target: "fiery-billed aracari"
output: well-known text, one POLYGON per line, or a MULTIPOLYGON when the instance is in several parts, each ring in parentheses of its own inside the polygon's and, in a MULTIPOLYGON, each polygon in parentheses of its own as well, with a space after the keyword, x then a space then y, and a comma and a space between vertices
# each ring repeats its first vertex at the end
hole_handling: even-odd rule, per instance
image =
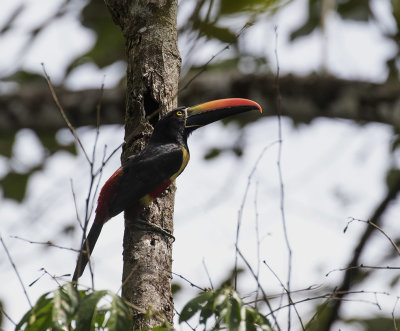
POLYGON ((187 144, 188 135, 195 129, 232 115, 252 110, 263 111, 258 104, 250 100, 233 98, 235 99, 224 99, 208 102, 192 107, 181 107, 173 110, 160 119, 155 126, 153 133, 146 148, 137 154, 129 158, 106 182, 101 190, 98 200, 94 222, 85 241, 82 246, 73 277, 73 281, 77 281, 83 272, 104 224, 111 218, 125 210, 139 209, 148 205, 164 191, 177 177, 185 168, 189 160, 189 150, 187 144))

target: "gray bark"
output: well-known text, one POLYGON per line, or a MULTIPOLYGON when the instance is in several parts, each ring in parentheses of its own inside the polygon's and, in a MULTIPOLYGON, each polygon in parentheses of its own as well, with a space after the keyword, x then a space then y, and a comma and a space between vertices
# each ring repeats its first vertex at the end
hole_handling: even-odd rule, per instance
MULTIPOLYGON (((122 160, 142 149, 152 132, 152 124, 145 117, 159 110, 160 116, 176 107, 177 103, 176 99, 181 61, 177 45, 176 19, 177 15, 177 0, 137 0, 133 1, 113 0, 106 0, 106 4, 111 12, 114 22, 121 27, 126 43, 126 50, 128 66, 127 71, 125 126, 125 144, 122 156, 122 160)), ((135 228, 135 219, 126 213, 125 218, 122 296, 137 307, 157 313, 147 317, 137 310, 133 311, 133 329, 153 327, 160 324, 160 316, 164 316, 171 325, 173 321, 173 303, 170 283, 172 264, 172 246, 171 239, 161 234, 149 231, 140 231, 135 228)), ((144 210, 139 217, 172 232, 173 232, 173 215, 175 186, 171 185, 169 189, 149 207, 144 210)))
MULTIPOLYGON (((280 79, 280 90, 282 98, 282 113, 297 122, 309 122, 320 117, 347 119, 361 123, 376 122, 390 124, 400 131, 400 85, 397 81, 378 84, 365 82, 344 80, 329 76, 319 75, 314 74, 306 77, 285 76, 280 79)), ((275 116, 276 89, 273 75, 241 75, 237 73, 204 72, 185 89, 179 95, 181 105, 192 105, 216 98, 237 97, 246 97, 256 100, 263 106, 264 116, 275 116)), ((26 85, 19 91, 0 96, 0 135, 10 134, 22 128, 31 128, 39 133, 43 131, 48 133, 65 127, 65 123, 59 114, 47 86, 44 83, 42 88, 36 89, 26 85)), ((61 102, 72 123, 78 127, 88 125, 94 126, 96 122, 96 106, 99 100, 100 90, 69 91, 58 88, 57 92, 61 102)), ((123 98, 125 90, 121 88, 116 88, 105 90, 101 102, 101 124, 123 124, 125 104, 123 98)), ((152 70, 146 74, 154 76, 156 71, 152 70)))

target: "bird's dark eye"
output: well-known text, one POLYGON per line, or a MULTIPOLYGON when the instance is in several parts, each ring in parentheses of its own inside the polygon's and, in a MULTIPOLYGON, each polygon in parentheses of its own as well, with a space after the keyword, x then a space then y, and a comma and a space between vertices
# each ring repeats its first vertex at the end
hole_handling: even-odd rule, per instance
POLYGON ((183 112, 182 111, 178 111, 177 110, 176 115, 181 116, 183 115, 183 112))

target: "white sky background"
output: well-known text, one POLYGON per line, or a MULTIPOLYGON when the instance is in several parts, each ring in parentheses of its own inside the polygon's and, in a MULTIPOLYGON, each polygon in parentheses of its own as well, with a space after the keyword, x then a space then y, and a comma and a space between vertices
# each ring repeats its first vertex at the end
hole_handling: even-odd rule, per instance
MULTIPOLYGON (((294 128, 289 120, 283 119, 283 153, 281 162, 285 189, 285 210, 290 242, 293 252, 292 290, 301 289, 315 284, 323 287, 340 281, 342 273, 336 272, 324 277, 328 271, 345 266, 365 224, 353 223, 344 235, 343 230, 349 216, 367 219, 385 193, 384 176, 390 163, 389 150, 392 130, 385 125, 373 124, 358 126, 349 121, 319 119, 310 124, 294 128)), ((278 140, 277 119, 264 119, 244 129, 247 144, 243 158, 238 159, 230 154, 206 163, 202 158, 207 147, 228 145, 238 132, 233 127, 216 124, 198 131, 190 138, 191 162, 178 181, 175 218, 174 271, 201 286, 209 286, 202 261, 206 264, 215 285, 226 276, 234 261, 234 246, 237 217, 251 170, 264 147, 278 140)), ((46 169, 31 180, 26 205, 22 208, 13 202, 3 201, 0 211, 1 232, 26 285, 42 274, 38 270, 43 267, 52 274, 59 275, 72 272, 76 261, 76 253, 32 245, 8 237, 14 235, 37 241, 55 240, 58 244, 76 248, 80 241, 80 233, 69 239, 60 234, 62 227, 75 219, 70 183, 72 179, 81 212, 86 198, 89 169, 83 157, 77 159, 65 153, 60 153, 48 162, 46 169)), ((318 32, 291 45, 287 40, 288 33, 303 20, 305 12, 305 1, 297 0, 270 21, 248 29, 242 42, 243 47, 253 48, 272 59, 274 50, 274 24, 279 28, 278 49, 281 73, 293 72, 303 74, 319 70, 322 62, 322 47, 326 45, 328 52, 326 62, 330 72, 342 78, 382 81, 386 78, 385 60, 395 49, 379 35, 394 28, 389 19, 389 1, 375 1, 374 9, 382 19, 380 25, 344 23, 334 16, 330 17, 327 33, 324 40, 318 32)), ((286 282, 287 254, 282 232, 277 165, 277 144, 266 151, 252 179, 243 218, 239 246, 254 268, 257 264, 255 222, 255 204, 256 200, 261 240, 260 260, 266 260, 282 280, 286 282)), ((83 52, 93 43, 93 36, 78 25, 74 17, 53 24, 38 40, 29 52, 21 59, 18 50, 24 37, 25 26, 36 25, 45 14, 51 16, 53 2, 44 4, 39 0, 26 1, 31 8, 21 20, 19 34, 0 38, 0 73, 8 72, 18 64, 41 73, 40 63, 44 62, 48 72, 54 81, 60 80, 70 59, 83 52)), ((118 290, 121 278, 123 221, 120 215, 106 225, 93 253, 96 287, 118 290)), ((28 307, 17 279, 5 256, 0 254, 0 299, 4 301, 6 310, 15 321, 19 320, 28 307)), ((67 80, 68 87, 75 88, 100 87, 105 74, 105 86, 110 87, 118 81, 124 69, 118 64, 100 71, 93 66, 82 67, 67 80)), ((24 130, 18 136, 14 159, 23 163, 34 162, 35 155, 42 153, 31 132, 24 130)), ((363 303, 348 304, 350 315, 391 314, 396 296, 387 297, 380 294, 381 313, 373 304, 363 303)), ((123 140, 123 128, 116 126, 102 127, 98 147, 100 160, 105 143, 110 151, 123 140)), ((387 240, 376 234, 375 242, 363 256, 363 263, 373 265, 391 247, 387 240)), ((386 271, 375 275, 374 282, 362 285, 365 291, 388 291, 386 283, 397 274, 386 271)), ((44 277, 28 290, 33 302, 46 291, 52 290, 56 285, 51 279, 44 277)), ((279 293, 282 288, 266 267, 261 266, 261 281, 268 293, 279 293)), ((180 279, 176 279, 186 290, 176 298, 178 311, 195 292, 180 279)), ((393 220, 398 218, 400 210, 395 205, 386 218, 389 234, 400 230, 393 220)), ((239 284, 243 294, 248 294, 256 289, 255 281, 248 277, 239 284)), ((120 164, 117 155, 105 168, 102 184, 120 164)), ((85 146, 93 146, 94 132, 82 129, 80 133, 85 146)), ((18 1, 6 0, 2 5, 1 22, 18 1)), ((206 61, 221 48, 217 47, 198 53, 199 61, 206 61)), ((298 309, 306 322, 310 306, 299 304, 298 309)), ((0 174, 5 172, 6 164, 0 159, 0 174)), ((357 298, 375 301, 374 296, 363 295, 357 298)), ((82 279, 83 284, 90 284, 87 272, 82 279)), ((62 131, 60 139, 68 139, 68 133, 62 131)), ((286 312, 278 316, 285 322, 286 312)), ((346 326, 344 330, 360 330, 346 326)), ((8 322, 5 329, 12 329, 8 322)), ((185 46, 181 42, 182 55, 185 46)))

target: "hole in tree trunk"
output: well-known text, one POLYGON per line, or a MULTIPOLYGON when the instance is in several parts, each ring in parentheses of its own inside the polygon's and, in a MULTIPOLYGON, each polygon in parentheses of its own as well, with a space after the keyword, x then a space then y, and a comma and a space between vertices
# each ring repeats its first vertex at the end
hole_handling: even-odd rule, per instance
POLYGON ((150 124, 153 126, 156 124, 159 118, 159 114, 153 114, 159 109, 160 105, 158 101, 153 98, 150 91, 148 89, 144 94, 144 105, 145 113, 146 117, 152 115, 149 119, 150 124))

